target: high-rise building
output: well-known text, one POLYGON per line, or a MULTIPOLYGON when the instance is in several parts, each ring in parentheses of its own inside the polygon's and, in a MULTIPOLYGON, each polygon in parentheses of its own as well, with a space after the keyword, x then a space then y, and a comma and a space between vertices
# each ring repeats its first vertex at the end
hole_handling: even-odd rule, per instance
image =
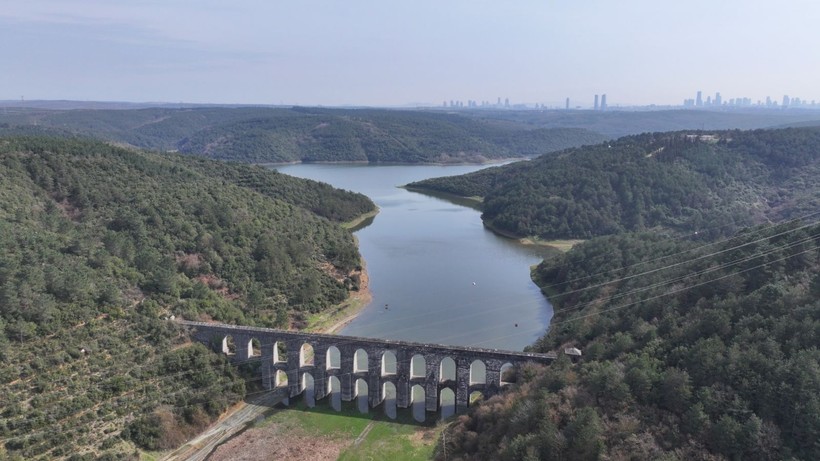
POLYGON ((599 96, 597 93, 594 97, 594 110, 599 110, 599 96))
POLYGON ((570 99, 571 98, 567 97, 565 103, 565 109, 568 110, 569 110, 570 106, 570 99))
POLYGON ((505 108, 509 108, 510 104, 509 103, 509 98, 505 98, 504 104, 505 108))
POLYGON ((787 108, 790 104, 790 99, 788 95, 784 95, 783 98, 782 106, 783 108, 787 108))
POLYGON ((698 91, 696 97, 696 106, 700 107, 703 106, 702 93, 701 91, 698 91))
POLYGON ((714 100, 714 105, 719 106, 721 106, 722 102, 722 100, 720 92, 716 92, 714 100))
POLYGON ((607 107, 607 102, 606 100, 607 96, 606 94, 602 94, 601 99, 601 103, 600 108, 601 110, 605 110, 607 107))

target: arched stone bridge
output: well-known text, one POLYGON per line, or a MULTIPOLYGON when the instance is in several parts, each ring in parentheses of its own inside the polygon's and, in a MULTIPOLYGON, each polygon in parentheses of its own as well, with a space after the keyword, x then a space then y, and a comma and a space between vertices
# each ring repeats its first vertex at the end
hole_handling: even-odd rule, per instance
POLYGON ((485 399, 498 393, 503 388, 503 371, 527 362, 549 364, 555 359, 554 355, 497 350, 346 336, 309 333, 263 328, 185 321, 177 322, 190 328, 194 339, 216 350, 228 354, 235 363, 261 361, 262 382, 267 389, 287 385, 290 398, 303 393, 309 380, 313 381, 315 398, 320 399, 329 395, 331 391, 340 391, 342 400, 349 401, 356 397, 358 380, 363 380, 367 387, 369 406, 374 408, 382 402, 390 386, 394 386, 397 406, 405 409, 412 404, 415 386, 420 386, 423 391, 426 411, 438 412, 441 392, 448 388, 454 393, 457 412, 466 410, 472 393, 480 392, 485 399))

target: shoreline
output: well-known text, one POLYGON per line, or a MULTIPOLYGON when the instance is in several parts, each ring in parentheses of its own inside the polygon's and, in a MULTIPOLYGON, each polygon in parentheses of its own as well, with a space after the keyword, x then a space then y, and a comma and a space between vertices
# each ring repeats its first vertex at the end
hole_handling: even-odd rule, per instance
POLYGON ((363 263, 362 269, 359 273, 360 277, 359 290, 351 292, 350 297, 339 305, 331 312, 323 314, 316 314, 309 319, 309 326, 302 331, 330 334, 335 333, 353 321, 372 301, 372 293, 369 288, 369 276, 363 263))

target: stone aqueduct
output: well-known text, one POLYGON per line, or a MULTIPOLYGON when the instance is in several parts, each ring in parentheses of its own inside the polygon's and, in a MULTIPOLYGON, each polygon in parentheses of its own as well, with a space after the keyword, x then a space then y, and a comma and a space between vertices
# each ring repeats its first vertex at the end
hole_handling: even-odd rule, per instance
POLYGON ((369 407, 377 407, 385 398, 385 386, 395 386, 396 407, 407 408, 412 404, 412 387, 419 385, 424 391, 425 407, 428 412, 439 411, 441 390, 450 389, 455 395, 456 411, 465 411, 469 403, 471 393, 479 391, 486 399, 496 394, 502 389, 502 370, 529 362, 548 364, 554 360, 554 355, 484 349, 335 335, 307 333, 263 328, 185 321, 178 321, 190 329, 194 339, 218 351, 228 353, 228 338, 232 339, 235 349, 230 358, 236 363, 259 360, 261 364, 262 381, 265 388, 272 389, 284 382, 283 375, 287 378, 288 395, 293 398, 304 392, 307 374, 313 379, 315 399, 322 399, 331 393, 330 383, 338 383, 342 400, 349 401, 356 397, 356 382, 363 379, 367 386, 369 407), (444 361, 454 361, 455 374, 442 373, 444 361), (477 378, 483 365, 484 379, 477 378), (358 365, 363 359, 366 355, 366 367, 358 365))

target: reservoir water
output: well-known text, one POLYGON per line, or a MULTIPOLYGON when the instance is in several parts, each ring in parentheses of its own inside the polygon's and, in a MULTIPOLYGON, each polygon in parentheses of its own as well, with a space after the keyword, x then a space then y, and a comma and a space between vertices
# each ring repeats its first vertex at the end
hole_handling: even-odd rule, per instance
POLYGON ((272 167, 285 174, 322 181, 337 187, 365 194, 375 202, 381 211, 369 224, 355 232, 369 276, 373 300, 356 319, 338 333, 348 335, 511 350, 519 350, 532 343, 545 332, 553 309, 530 278, 530 266, 540 262, 545 250, 498 236, 483 227, 479 211, 448 200, 406 190, 398 187, 421 179, 462 174, 478 170, 487 166, 390 165, 378 166, 359 164, 299 164, 272 167))

